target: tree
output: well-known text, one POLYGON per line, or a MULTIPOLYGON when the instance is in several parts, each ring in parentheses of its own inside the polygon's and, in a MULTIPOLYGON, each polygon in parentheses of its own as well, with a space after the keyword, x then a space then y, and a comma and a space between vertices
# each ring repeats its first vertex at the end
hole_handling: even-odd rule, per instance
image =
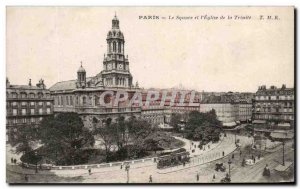
POLYGON ((170 124, 174 129, 177 133, 178 132, 180 131, 180 126, 179 126, 181 119, 181 115, 177 113, 172 113, 171 115, 170 124))
POLYGON ((211 141, 215 142, 219 140, 219 135, 221 130, 220 125, 221 127, 221 122, 218 120, 216 114, 214 110, 211 111, 206 113, 201 113, 197 111, 193 111, 189 113, 186 129, 187 134, 186 137, 193 140, 197 140, 202 142, 202 144, 205 144, 211 141))
POLYGON ((38 130, 38 135, 40 140, 43 145, 44 151, 49 154, 54 153, 54 159, 61 164, 71 164, 76 159, 80 159, 82 152, 82 148, 87 147, 93 146, 95 141, 91 131, 84 127, 84 125, 81 119, 77 113, 62 113, 50 116, 43 119, 38 130))
POLYGON ((125 135, 124 139, 126 146, 127 156, 134 157, 140 157, 146 151, 145 142, 156 130, 156 128, 152 126, 151 125, 150 123, 145 120, 141 119, 138 119, 134 117, 132 117, 125 121, 125 135))
POLYGON ((104 144, 106 157, 106 162, 109 162, 110 160, 112 146, 117 143, 118 134, 117 131, 117 127, 118 127, 116 123, 112 123, 111 120, 107 119, 103 126, 99 127, 98 126, 95 130, 95 134, 99 135, 101 138, 103 146, 104 144))
POLYGON ((15 130, 14 135, 14 140, 11 141, 11 145, 16 147, 16 153, 22 153, 24 154, 29 152, 32 151, 32 142, 36 141, 37 140, 36 135, 37 137, 37 129, 31 125, 27 125, 29 126, 22 127, 15 130))

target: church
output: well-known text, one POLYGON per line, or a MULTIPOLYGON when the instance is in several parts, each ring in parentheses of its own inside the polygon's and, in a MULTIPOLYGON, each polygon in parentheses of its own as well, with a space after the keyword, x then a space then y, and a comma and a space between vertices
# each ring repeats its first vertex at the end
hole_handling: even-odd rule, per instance
POLYGON ((87 128, 93 128, 95 121, 103 124, 105 120, 110 119, 113 121, 121 117, 127 119, 132 116, 145 119, 153 125, 161 125, 170 122, 171 113, 178 113, 183 114, 187 112, 199 110, 199 104, 193 105, 194 106, 189 105, 189 98, 184 100, 185 104, 180 106, 170 106, 166 104, 163 106, 159 106, 163 90, 159 90, 160 98, 148 106, 137 104, 131 104, 129 100, 127 100, 119 102, 116 97, 117 92, 126 92, 128 95, 128 99, 130 99, 138 92, 142 94, 143 105, 146 101, 147 92, 152 90, 144 90, 139 87, 137 82, 133 86, 133 78, 130 72, 128 57, 124 55, 125 43, 124 36, 120 29, 119 21, 116 15, 112 20, 112 28, 108 33, 106 38, 107 44, 107 52, 104 56, 103 65, 103 70, 93 77, 86 77, 86 71, 81 62, 81 64, 77 72, 77 79, 68 81, 62 81, 55 84, 49 89, 54 100, 54 113, 65 112, 75 112, 79 114, 87 128), (109 96, 103 94, 111 92, 114 94, 109 96), (105 96, 104 99, 99 100, 101 96, 105 96), (104 100, 104 104, 100 103, 104 100))
MULTIPOLYGON (((120 29, 119 22, 116 14, 112 20, 112 28, 108 33, 106 38, 107 44, 107 53, 104 57, 103 64, 103 70, 94 77, 86 77, 86 71, 81 62, 81 64, 77 72, 77 79, 68 81, 62 81, 55 84, 50 88, 51 95, 54 99, 54 112, 77 112, 82 118, 86 127, 91 128, 93 125, 93 120, 97 119, 97 121, 102 122, 106 119, 110 119, 114 120, 122 116, 126 119, 131 116, 141 117, 141 107, 133 106, 128 107, 128 102, 124 101, 119 103, 115 106, 107 106, 100 104, 99 99, 102 93, 106 91, 112 91, 116 94, 119 90, 126 91, 130 95, 135 93, 136 91, 140 90, 138 84, 133 85, 133 78, 130 72, 129 65, 128 56, 125 57, 124 51, 125 47, 125 43, 124 36, 120 29)), ((114 98, 108 98, 104 101, 114 101, 114 98)))

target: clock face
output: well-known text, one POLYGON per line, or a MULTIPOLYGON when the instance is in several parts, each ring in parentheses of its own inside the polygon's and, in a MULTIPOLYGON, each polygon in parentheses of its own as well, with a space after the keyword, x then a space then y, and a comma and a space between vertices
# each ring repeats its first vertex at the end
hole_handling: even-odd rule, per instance
POLYGON ((112 69, 111 68, 111 64, 108 64, 108 70, 112 69))
POLYGON ((119 64, 119 69, 122 70, 123 70, 123 64, 119 64))

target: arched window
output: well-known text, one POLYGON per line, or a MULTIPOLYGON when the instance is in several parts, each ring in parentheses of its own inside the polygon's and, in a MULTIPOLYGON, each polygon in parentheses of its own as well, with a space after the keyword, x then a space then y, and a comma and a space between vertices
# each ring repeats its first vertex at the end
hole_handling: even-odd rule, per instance
POLYGON ((38 92, 38 98, 42 98, 43 97, 43 93, 42 92, 38 92))
POLYGON ((61 105, 64 105, 63 96, 60 97, 61 103, 61 105))
POLYGON ((98 106, 100 105, 100 98, 99 97, 95 95, 95 105, 98 106))
POLYGON ((118 52, 121 53, 121 42, 119 42, 118 45, 118 52))
POLYGON ((73 106, 73 96, 70 96, 70 105, 73 106))
POLYGON ((79 105, 79 97, 77 95, 76 100, 76 105, 79 105))
POLYGON ((35 98, 35 94, 34 93, 30 93, 29 96, 31 98, 35 98))
POLYGON ((21 94, 21 98, 27 98, 27 93, 23 92, 21 94))
POLYGON ((82 99, 83 101, 83 105, 86 105, 86 97, 84 95, 82 99))
POLYGON ((116 42, 114 40, 113 45, 113 52, 116 52, 116 42))
POLYGON ((111 52, 111 43, 110 41, 108 45, 109 49, 109 52, 111 52))
POLYGON ((17 98, 18 96, 18 94, 14 92, 11 93, 12 97, 13 98, 17 98))

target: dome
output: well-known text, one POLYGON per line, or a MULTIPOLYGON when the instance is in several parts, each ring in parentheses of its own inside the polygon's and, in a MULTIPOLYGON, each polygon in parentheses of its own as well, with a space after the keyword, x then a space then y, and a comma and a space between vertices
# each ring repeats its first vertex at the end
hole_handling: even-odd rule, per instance
POLYGON ((84 68, 81 66, 83 65, 81 65, 77 72, 86 72, 84 68))
POLYGON ((119 38, 124 39, 123 33, 119 30, 121 29, 113 29, 109 31, 107 35, 107 38, 119 38))

